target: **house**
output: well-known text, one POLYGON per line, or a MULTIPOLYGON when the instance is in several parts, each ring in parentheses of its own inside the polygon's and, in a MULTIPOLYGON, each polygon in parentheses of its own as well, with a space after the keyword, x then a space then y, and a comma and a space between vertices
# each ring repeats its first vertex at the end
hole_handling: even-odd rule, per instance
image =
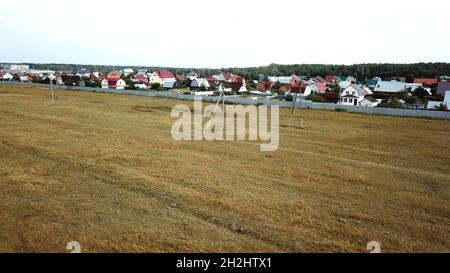
POLYGON ((3 80, 8 81, 13 79, 13 75, 9 74, 11 73, 4 72, 0 72, 0 80, 3 80))
POLYGON ((132 81, 137 82, 139 83, 148 85, 149 81, 149 77, 146 72, 138 72, 137 74, 132 77, 132 81))
POLYGON ((347 81, 353 84, 356 83, 357 79, 356 78, 352 76, 348 76, 346 80, 347 81))
POLYGON ((210 88, 210 85, 208 80, 204 78, 197 78, 191 81, 191 87, 190 85, 191 90, 203 89, 207 89, 210 88))
POLYGON ((325 93, 327 90, 326 84, 316 81, 318 82, 316 82, 312 80, 309 81, 309 86, 311 90, 311 92, 316 93, 325 93))
POLYGON ((284 94, 291 91, 292 85, 290 84, 284 84, 277 90, 282 94, 284 94))
POLYGON ((164 87, 164 83, 167 81, 174 82, 177 80, 171 71, 156 71, 152 73, 149 80, 150 84, 159 84, 164 87))
POLYGON ((365 85, 372 90, 374 90, 376 86, 379 82, 379 80, 377 79, 370 79, 372 80, 367 80, 365 81, 365 85))
POLYGON ((379 81, 375 87, 374 92, 380 95, 385 96, 390 96, 399 94, 405 91, 406 89, 406 84, 405 82, 391 81, 379 81))
POLYGON ((293 85, 297 85, 301 83, 303 81, 300 77, 296 75, 292 75, 290 80, 289 83, 289 84, 293 85))
POLYGON ((376 107, 379 103, 380 102, 376 99, 372 97, 368 96, 364 98, 363 101, 361 101, 360 105, 363 106, 372 107, 376 107))
POLYGON ((273 83, 278 82, 281 84, 290 84, 291 82, 292 77, 283 76, 277 77, 279 76, 269 76, 268 78, 269 82, 273 83))
POLYGON ((421 84, 423 86, 428 87, 432 87, 438 84, 438 79, 430 78, 415 78, 413 82, 415 84, 421 84))
POLYGON ((327 83, 327 82, 324 78, 320 76, 317 76, 311 79, 311 80, 315 82, 316 83, 320 83, 324 85, 328 84, 327 83))
POLYGON ((31 83, 33 78, 32 77, 31 75, 20 75, 19 78, 21 82, 24 82, 31 83))
POLYGON ((115 80, 113 80, 103 79, 101 83, 101 87, 103 88, 116 89, 125 89, 126 85, 125 81, 121 79, 115 80))
POLYGON ((348 87, 343 90, 340 94, 339 104, 346 105, 361 105, 361 103, 364 99, 366 90, 355 84, 350 84, 348 87))
POLYGON ((450 76, 443 76, 439 77, 440 81, 443 82, 450 82, 450 76))
POLYGON ((336 82, 340 83, 339 82, 347 81, 347 77, 343 76, 336 76, 335 78, 336 82))
POLYGON ((58 76, 57 78, 54 74, 50 73, 51 74, 47 74, 44 78, 45 79, 49 79, 51 81, 57 80, 58 76))
POLYGON ((444 96, 446 93, 446 91, 450 91, 450 82, 439 82, 437 88, 437 95, 439 95, 444 96))
POLYGON ((178 72, 176 75, 176 80, 179 81, 184 81, 185 79, 186 78, 184 73, 182 72, 178 72))
POLYGON ((104 79, 105 77, 103 73, 101 72, 91 72, 89 77, 92 82, 96 81, 100 81, 104 79))
MULTIPOLYGON (((223 85, 223 91, 228 92, 238 93, 247 92, 245 81, 241 82, 224 82, 223 85)), ((221 88, 219 90, 222 88, 222 85, 221 88)))
POLYGON ((262 81, 258 82, 256 86, 256 90, 259 91, 264 92, 270 89, 272 85, 272 83, 268 81, 262 81))
POLYGON ((102 88, 119 89, 125 89, 126 85, 126 83, 125 81, 121 79, 121 76, 119 72, 115 71, 111 71, 106 77, 106 78, 101 81, 101 84, 102 88))
POLYGON ((80 76, 76 75, 71 75, 65 74, 60 76, 60 79, 64 85, 71 86, 80 86, 81 78, 80 76))
POLYGON ((352 84, 352 83, 345 80, 346 81, 339 81, 339 84, 338 84, 341 89, 345 89, 346 88, 350 85, 352 84))
POLYGON ((448 91, 446 91, 444 97, 444 101, 428 101, 427 108, 428 109, 439 109, 441 105, 441 104, 445 104, 447 107, 447 109, 450 109, 450 90, 448 91))
POLYGON ((334 83, 336 81, 336 77, 333 75, 327 75, 326 74, 325 79, 327 83, 334 83))
POLYGON ((413 92, 417 89, 419 88, 423 88, 423 87, 422 83, 406 83, 405 86, 406 89, 412 92, 413 92))
POLYGON ((128 69, 123 69, 123 71, 122 71, 124 76, 126 76, 130 75, 134 73, 134 70, 130 68, 126 68, 128 69))
POLYGON ((197 78, 198 78, 198 74, 192 71, 186 75, 186 79, 187 78, 192 81, 193 80, 197 78))
POLYGON ((219 85, 219 81, 216 77, 212 76, 211 76, 206 79, 208 82, 210 86, 211 87, 215 87, 219 85))
POLYGON ((176 80, 171 79, 167 79, 163 82, 162 87, 165 89, 172 89, 174 87, 176 80))

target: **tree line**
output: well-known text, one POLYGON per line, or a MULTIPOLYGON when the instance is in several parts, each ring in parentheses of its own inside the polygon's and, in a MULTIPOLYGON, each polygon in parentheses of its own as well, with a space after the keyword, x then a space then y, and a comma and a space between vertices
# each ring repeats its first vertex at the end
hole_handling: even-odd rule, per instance
POLYGON ((383 79, 393 77, 406 77, 406 81, 413 81, 414 78, 422 77, 429 78, 434 78, 445 75, 450 77, 450 63, 425 63, 403 64, 391 64, 387 63, 371 64, 337 65, 315 64, 297 64, 291 65, 275 64, 271 64, 267 66, 241 68, 237 67, 216 69, 202 68, 182 68, 150 66, 122 66, 100 65, 64 64, 39 64, 29 63, 31 69, 77 72, 83 68, 87 71, 100 71, 107 72, 113 70, 121 70, 127 68, 131 68, 135 70, 145 70, 149 71, 162 70, 170 70, 174 73, 182 72, 187 73, 193 71, 203 77, 218 73, 227 71, 242 76, 247 79, 252 80, 259 80, 261 75, 268 76, 276 76, 303 75, 308 77, 332 75, 342 76, 346 76, 350 75, 355 77, 359 80, 363 80, 370 79, 377 76, 383 79))

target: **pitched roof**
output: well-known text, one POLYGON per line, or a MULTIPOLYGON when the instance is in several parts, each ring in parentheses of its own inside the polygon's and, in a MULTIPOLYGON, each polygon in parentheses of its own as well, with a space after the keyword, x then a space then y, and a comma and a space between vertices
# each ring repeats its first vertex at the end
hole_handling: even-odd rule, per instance
POLYGON ((224 84, 224 88, 232 88, 230 89, 234 92, 238 92, 242 86, 244 84, 237 82, 225 82, 224 84))
POLYGON ((319 91, 326 91, 327 87, 326 89, 326 84, 319 82, 317 82, 316 85, 319 91))
POLYGON ((320 76, 317 76, 313 78, 315 80, 320 83, 324 84, 328 83, 327 82, 324 78, 320 76))
MULTIPOLYGON (((355 90, 358 94, 360 96, 364 96, 365 94, 365 90, 359 86, 355 84, 351 84, 346 88, 345 89, 342 93, 343 93, 348 89, 350 88, 355 90)), ((343 97, 346 95, 341 96, 343 97)))
POLYGON ((403 92, 406 87, 406 85, 404 82, 390 81, 379 81, 379 82, 375 87, 374 91, 377 92, 385 92, 396 93, 403 92))
POLYGON ((437 94, 441 95, 445 95, 445 91, 450 91, 450 82, 439 82, 438 85, 437 90, 437 94))
POLYGON ((334 82, 336 78, 334 75, 326 75, 325 78, 326 81, 329 82, 334 82))
POLYGON ((371 80, 366 80, 365 85, 368 86, 376 86, 379 80, 373 79, 371 80))
POLYGON ((377 100, 375 98, 368 96, 367 97, 363 98, 371 102, 377 102, 377 100))
POLYGON ((159 78, 164 79, 171 78, 175 78, 175 77, 171 71, 156 71, 155 73, 157 74, 159 78))
POLYGON ((243 77, 234 75, 232 75, 228 80, 231 82, 235 82, 242 83, 243 81, 243 77))
POLYGON ((414 83, 418 83, 429 86, 434 85, 438 83, 438 80, 437 79, 429 78, 415 78, 414 81, 414 83))

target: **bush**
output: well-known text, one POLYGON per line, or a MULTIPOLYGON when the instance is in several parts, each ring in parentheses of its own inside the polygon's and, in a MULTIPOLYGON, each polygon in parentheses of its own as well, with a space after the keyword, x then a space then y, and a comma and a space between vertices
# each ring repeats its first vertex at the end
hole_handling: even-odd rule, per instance
POLYGON ((309 100, 310 100, 314 102, 324 102, 325 100, 320 94, 316 93, 312 93, 309 95, 304 99, 309 100))
POLYGON ((392 97, 394 98, 391 98, 388 104, 389 107, 398 108, 403 108, 403 103, 396 97, 392 97))
POLYGON ((150 85, 150 89, 160 91, 162 90, 162 86, 158 83, 154 83, 150 85))
POLYGON ((441 103, 439 106, 439 110, 442 111, 447 111, 448 109, 447 105, 445 103, 441 103))
POLYGON ((415 104, 419 102, 418 98, 415 96, 408 96, 405 98, 405 102, 408 104, 415 104))
POLYGON ((290 94, 288 94, 285 96, 285 100, 288 101, 292 102, 294 98, 294 95, 290 94))

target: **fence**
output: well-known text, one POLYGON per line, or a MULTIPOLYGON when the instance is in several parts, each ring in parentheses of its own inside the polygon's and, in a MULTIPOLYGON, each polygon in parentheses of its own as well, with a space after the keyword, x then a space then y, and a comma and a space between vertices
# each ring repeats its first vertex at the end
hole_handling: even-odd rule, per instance
MULTIPOLYGON (((425 110, 419 109, 390 108, 380 107, 353 106, 325 103, 317 103, 309 101, 303 101, 301 107, 305 108, 321 110, 328 110, 333 111, 340 110, 353 113, 362 113, 376 115, 381 115, 428 118, 443 119, 450 120, 450 111, 425 110)), ((140 96, 148 96, 181 100, 193 100, 197 96, 177 93, 173 93, 169 91, 152 91, 130 90, 121 90, 100 88, 84 87, 58 86, 56 87, 61 90, 92 92, 122 94, 140 96)), ((284 108, 291 108, 294 102, 280 101, 275 101, 263 99, 259 100, 245 98, 234 96, 225 96, 225 102, 231 104, 254 105, 269 105, 267 106, 277 105, 284 108)), ((217 102, 218 97, 214 96, 204 96, 201 100, 208 102, 217 102)), ((0 84, 19 85, 31 85, 27 83, 0 81, 0 84)), ((49 85, 43 84, 32 83, 31 86, 49 88, 49 85)), ((300 108, 300 105, 297 101, 296 108, 300 108)))

